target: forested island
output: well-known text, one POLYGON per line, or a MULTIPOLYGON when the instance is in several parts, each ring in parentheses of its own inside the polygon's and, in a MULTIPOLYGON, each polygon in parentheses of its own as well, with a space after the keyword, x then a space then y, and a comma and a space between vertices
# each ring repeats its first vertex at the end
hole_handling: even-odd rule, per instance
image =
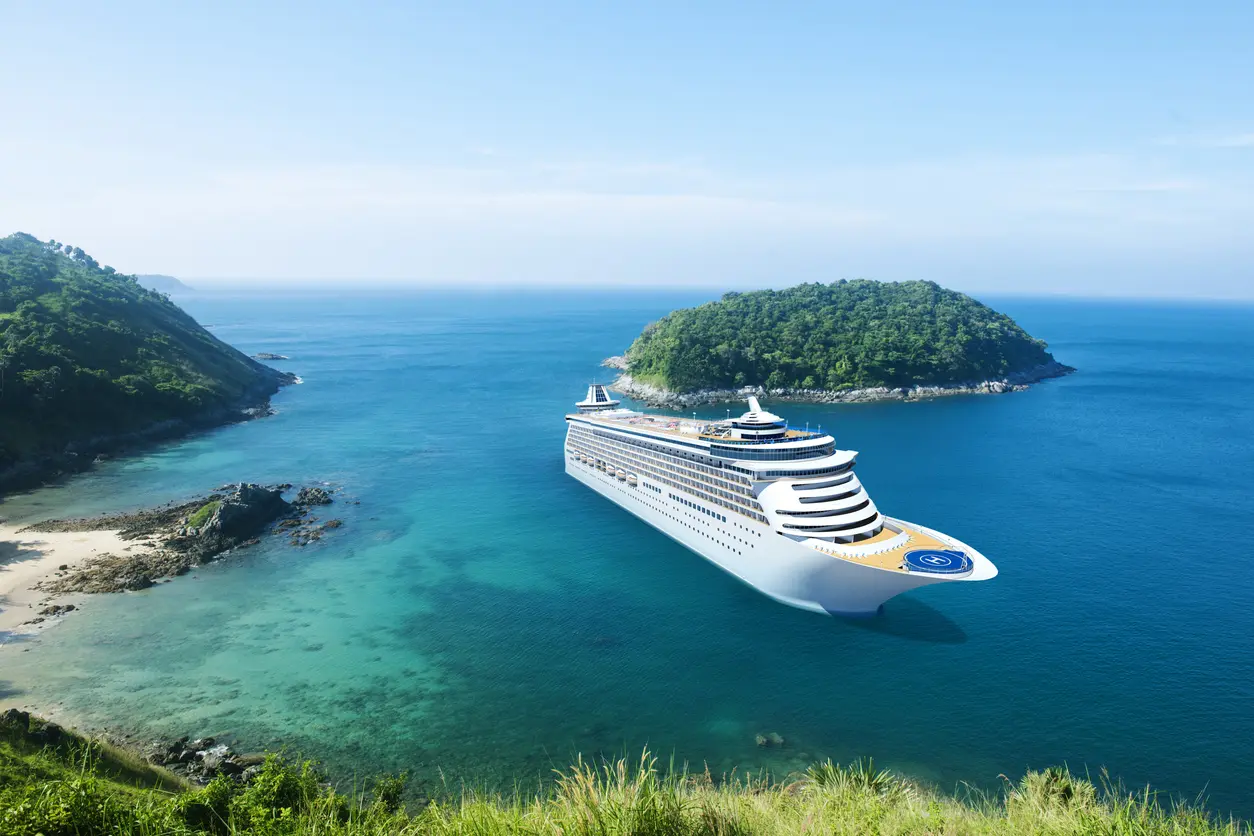
POLYGON ((882 282, 867 280, 843 280, 830 284, 804 284, 787 289, 725 294, 720 300, 673 312, 646 327, 624 356, 606 362, 626 372, 613 387, 629 395, 660 404, 711 402, 733 398, 750 389, 784 398, 825 401, 923 397, 956 392, 995 392, 1020 388, 1034 381, 1074 371, 1056 361, 1043 342, 1030 336, 1010 318, 968 296, 928 281, 882 282))
POLYGON ((210 334, 163 294, 143 287, 135 278, 102 265, 79 248, 19 233, 0 239, 0 489, 30 486, 57 472, 84 468, 95 455, 144 438, 166 436, 266 413, 270 396, 295 378, 253 360, 210 334))

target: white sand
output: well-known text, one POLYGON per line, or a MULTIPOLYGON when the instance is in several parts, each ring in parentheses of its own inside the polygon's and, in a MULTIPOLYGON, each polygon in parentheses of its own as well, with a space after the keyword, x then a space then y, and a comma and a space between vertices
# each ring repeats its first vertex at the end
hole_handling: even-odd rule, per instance
POLYGON ((61 565, 74 566, 92 557, 105 554, 122 554, 135 549, 136 542, 121 539, 116 531, 98 531, 55 533, 19 533, 19 526, 0 524, 0 644, 5 632, 29 632, 47 624, 20 626, 38 615, 38 610, 54 597, 47 593, 34 591, 32 587, 56 572, 61 565))

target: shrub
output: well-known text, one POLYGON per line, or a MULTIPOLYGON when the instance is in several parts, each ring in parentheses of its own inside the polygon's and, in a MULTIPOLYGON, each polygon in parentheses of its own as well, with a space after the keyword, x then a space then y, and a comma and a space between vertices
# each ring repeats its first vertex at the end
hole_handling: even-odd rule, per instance
POLYGON ((409 773, 403 773, 398 776, 390 775, 385 775, 376 779, 372 791, 374 802, 374 806, 387 815, 391 815, 400 809, 409 773))

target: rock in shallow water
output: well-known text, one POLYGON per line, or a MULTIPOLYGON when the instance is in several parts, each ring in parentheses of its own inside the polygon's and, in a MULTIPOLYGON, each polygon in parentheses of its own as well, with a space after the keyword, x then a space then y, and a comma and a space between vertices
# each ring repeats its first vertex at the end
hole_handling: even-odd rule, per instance
POLYGON ((320 487, 302 487, 293 502, 293 505, 300 507, 305 507, 321 505, 329 505, 333 502, 330 492, 320 487))
POLYGON ((784 746, 785 741, 783 737, 775 732, 770 732, 765 734, 760 733, 755 736, 755 742, 759 747, 770 748, 779 748, 784 746))

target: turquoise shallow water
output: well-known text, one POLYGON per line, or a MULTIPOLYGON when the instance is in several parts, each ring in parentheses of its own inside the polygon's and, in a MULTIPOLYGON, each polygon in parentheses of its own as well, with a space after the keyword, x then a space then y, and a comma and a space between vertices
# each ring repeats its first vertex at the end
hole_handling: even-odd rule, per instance
POLYGON ((278 416, 196 437, 0 505, 10 519, 81 514, 159 503, 234 480, 330 482, 362 504, 333 507, 347 525, 323 543, 299 551, 275 540, 146 593, 96 597, 37 642, 0 648, 0 692, 90 723, 168 734, 233 734, 244 749, 282 743, 319 754, 340 777, 406 768, 428 787, 445 775, 503 787, 547 774, 578 751, 614 754, 649 747, 722 773, 735 767, 785 771, 817 758, 874 755, 877 762, 952 787, 960 781, 996 787, 998 774, 1065 762, 1192 797, 1205 791, 1216 808, 1254 817, 1254 614, 1247 532, 1254 526, 1254 308, 990 299, 1081 372, 1013 395, 838 407, 772 405, 796 423, 820 424, 861 455, 859 472, 881 509, 950 532, 985 551, 1003 572, 993 583, 928 588, 890 602, 883 617, 863 624, 827 619, 772 604, 563 474, 563 417, 608 354, 620 352, 646 322, 700 295, 537 294, 500 296, 194 297, 185 306, 220 336, 247 351, 279 351, 306 382, 278 395, 278 416), (758 749, 754 733, 776 731, 788 741, 782 750, 758 749))

